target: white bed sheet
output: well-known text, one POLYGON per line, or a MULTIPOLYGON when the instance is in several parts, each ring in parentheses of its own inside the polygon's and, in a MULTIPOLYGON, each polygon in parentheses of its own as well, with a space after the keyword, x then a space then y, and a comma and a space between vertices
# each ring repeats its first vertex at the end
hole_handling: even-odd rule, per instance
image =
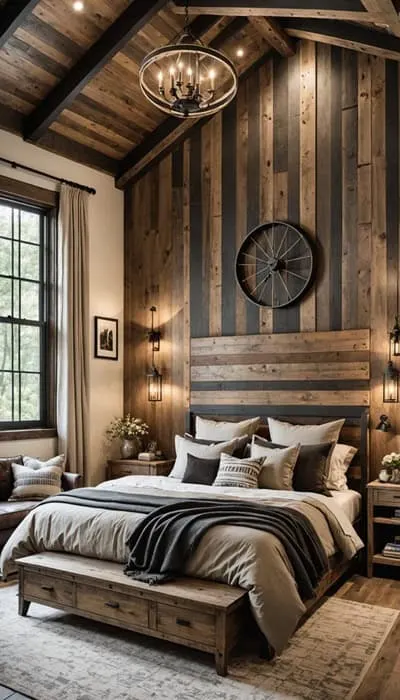
POLYGON ((347 490, 343 491, 331 491, 331 494, 335 501, 345 513, 352 524, 360 514, 361 506, 361 495, 357 492, 353 490, 347 490))

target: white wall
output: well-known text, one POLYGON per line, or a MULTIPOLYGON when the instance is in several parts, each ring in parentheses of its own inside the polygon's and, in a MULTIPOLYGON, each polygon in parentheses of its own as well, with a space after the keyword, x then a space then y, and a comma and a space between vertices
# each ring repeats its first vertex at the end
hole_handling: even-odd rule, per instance
MULTIPOLYGON (((89 197, 89 233, 90 307, 89 311, 90 325, 88 331, 90 339, 89 390, 90 461, 86 468, 89 484, 94 484, 103 479, 106 456, 104 446, 104 431, 110 420, 116 415, 122 414, 123 406, 123 286, 124 214, 123 193, 115 188, 113 178, 97 171, 46 151, 23 141, 20 137, 0 130, 0 156, 81 184, 95 187, 97 194, 89 197), (119 318, 119 361, 94 359, 94 322, 92 318, 96 315, 119 318)), ((44 457, 54 453, 54 440, 41 440, 30 444, 0 442, 0 454, 33 453, 44 457), (30 452, 24 451, 28 446, 30 452)), ((0 164, 0 174, 54 190, 57 186, 50 181, 0 164)))

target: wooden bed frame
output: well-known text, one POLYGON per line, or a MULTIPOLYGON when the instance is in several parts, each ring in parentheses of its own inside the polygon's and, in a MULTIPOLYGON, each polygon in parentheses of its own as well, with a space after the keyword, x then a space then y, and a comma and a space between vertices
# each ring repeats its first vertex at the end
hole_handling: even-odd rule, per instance
MULTIPOLYGON (((367 485, 369 481, 369 409, 363 409, 358 412, 353 408, 340 407, 340 411, 335 407, 325 408, 323 417, 316 415, 297 415, 293 412, 289 415, 279 415, 279 407, 268 407, 268 412, 260 416, 262 424, 256 433, 265 438, 270 438, 267 420, 268 416, 287 422, 295 424, 310 424, 317 425, 345 418, 345 422, 340 434, 339 441, 357 448, 358 452, 353 459, 347 474, 348 483, 350 488, 360 493, 362 498, 362 504, 359 516, 353 524, 361 538, 366 542, 366 503, 367 485)), ((353 570, 355 562, 361 567, 365 559, 364 550, 360 556, 349 562, 340 555, 336 555, 331 558, 329 570, 321 580, 317 588, 315 599, 306 603, 307 611, 298 626, 300 626, 320 603, 322 597, 346 574, 353 570)), ((195 435, 195 421, 197 416, 207 419, 220 420, 235 422, 253 417, 257 414, 252 410, 246 412, 242 409, 239 416, 233 412, 225 413, 223 407, 219 408, 208 406, 198 411, 189 411, 186 418, 186 429, 190 434, 195 435)), ((271 658, 270 650, 266 650, 266 655, 271 658)), ((316 406, 315 413, 319 410, 316 406)))
MULTIPOLYGON (((263 658, 272 659, 273 651, 255 624, 245 590, 219 583, 185 578, 160 586, 152 586, 128 579, 124 574, 120 565, 66 554, 44 552, 19 560, 19 614, 26 617, 30 602, 40 603, 85 617, 213 653, 218 675, 227 675, 228 654, 244 631, 254 630, 260 642, 260 653, 263 658)), ((350 485, 364 495, 368 479, 368 412, 348 415, 341 408, 340 413, 323 417, 284 416, 285 420, 300 423, 320 423, 345 417, 346 421, 341 433, 341 440, 358 448, 358 456, 350 471, 350 485)), ((300 621, 299 627, 320 602, 325 593, 351 568, 353 562, 345 561, 342 556, 334 556, 330 562, 330 568, 318 586, 315 599, 306 604, 307 611, 300 621)), ((205 412, 188 414, 187 426, 193 433, 195 415, 217 419, 240 420, 246 417, 213 413, 210 406, 205 412)), ((262 416, 265 425, 257 432, 268 437, 266 416, 262 416)), ((363 534, 363 521, 360 517, 359 532, 363 534)))

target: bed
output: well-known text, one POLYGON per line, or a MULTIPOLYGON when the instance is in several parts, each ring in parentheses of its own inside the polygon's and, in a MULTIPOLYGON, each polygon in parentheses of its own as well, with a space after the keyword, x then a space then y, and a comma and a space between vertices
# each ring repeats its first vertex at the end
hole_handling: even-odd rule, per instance
MULTIPOLYGON (((316 530, 329 560, 329 569, 320 582, 314 599, 301 601, 293 575, 291 564, 281 544, 273 535, 237 526, 216 526, 209 530, 185 565, 185 575, 201 579, 208 579, 240 587, 248 591, 252 614, 265 638, 276 653, 280 653, 304 616, 330 586, 348 569, 364 545, 356 532, 362 533, 362 496, 367 480, 368 413, 364 411, 356 416, 352 410, 347 417, 342 410, 339 416, 346 418, 340 440, 358 447, 358 456, 349 473, 350 491, 337 492, 331 499, 322 495, 263 489, 221 489, 217 498, 247 500, 293 507, 304 513, 316 530)), ((2 551, 0 565, 4 577, 16 570, 15 560, 38 552, 57 551, 108 561, 123 563, 127 558, 126 542, 136 523, 142 518, 144 514, 86 507, 62 503, 56 505, 50 503, 42 505, 30 513, 13 535, 2 551)), ((185 484, 169 477, 141 477, 130 476, 99 484, 97 489, 129 494, 166 494, 181 499, 215 497, 215 487, 185 484)), ((320 418, 290 416, 296 422, 325 422, 320 418)), ((187 424, 191 426, 195 416, 191 413, 187 424)), ((260 432, 266 435, 266 429, 262 428, 260 432)), ((330 415, 328 421, 338 416, 330 415)))

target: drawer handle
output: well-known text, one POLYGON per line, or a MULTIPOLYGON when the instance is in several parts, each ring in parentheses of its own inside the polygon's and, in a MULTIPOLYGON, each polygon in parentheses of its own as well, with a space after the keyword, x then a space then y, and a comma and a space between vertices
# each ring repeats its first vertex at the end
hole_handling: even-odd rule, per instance
POLYGON ((108 607, 115 609, 119 609, 120 605, 118 602, 109 601, 104 603, 105 606, 108 607))
POLYGON ((42 585, 41 588, 42 590, 50 592, 54 592, 54 586, 50 586, 42 585))
POLYGON ((191 622, 188 620, 187 620, 180 618, 176 618, 176 624, 182 626, 187 627, 191 627, 191 622))

